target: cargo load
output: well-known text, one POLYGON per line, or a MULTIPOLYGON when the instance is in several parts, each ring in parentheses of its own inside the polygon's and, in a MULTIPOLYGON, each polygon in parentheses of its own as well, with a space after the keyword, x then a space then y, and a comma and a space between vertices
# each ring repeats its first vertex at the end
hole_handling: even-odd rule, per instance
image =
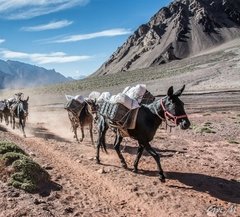
POLYGON ((155 98, 154 97, 146 88, 146 85, 144 84, 139 84, 133 87, 129 87, 129 86, 124 89, 122 93, 126 94, 128 96, 133 99, 135 99, 137 100, 139 104, 148 104, 154 101, 155 98))
POLYGON ((81 111, 84 106, 85 102, 81 103, 81 102, 75 99, 73 99, 69 100, 65 105, 64 108, 69 111, 70 111, 76 115, 80 114, 81 111))
POLYGON ((136 111, 140 106, 136 100, 132 99, 125 94, 121 93, 111 97, 109 101, 104 101, 101 106, 100 109, 100 114, 106 117, 114 124, 123 128, 129 129, 130 126, 132 126, 132 113, 136 114, 136 111))
POLYGON ((4 101, 0 101, 0 111, 4 111, 5 107, 6 107, 6 103, 4 101))
POLYGON ((129 110, 139 108, 137 107, 141 107, 140 106, 137 100, 133 98, 131 98, 127 95, 123 93, 118 93, 120 94, 114 95, 110 98, 109 102, 113 104, 121 104, 128 108, 129 110))
POLYGON ((96 91, 92 91, 89 95, 88 98, 92 100, 97 101, 97 100, 100 96, 101 95, 100 92, 96 91))
POLYGON ((104 101, 109 101, 111 97, 111 93, 109 92, 104 92, 102 93, 101 94, 98 98, 97 101, 97 103, 102 103, 104 101))
POLYGON ((130 114, 132 110, 129 109, 123 105, 119 103, 113 103, 115 104, 105 101, 104 101, 100 109, 100 114, 106 117, 112 122, 115 124, 116 124, 125 128, 126 126, 127 128, 127 123, 130 116, 130 114))

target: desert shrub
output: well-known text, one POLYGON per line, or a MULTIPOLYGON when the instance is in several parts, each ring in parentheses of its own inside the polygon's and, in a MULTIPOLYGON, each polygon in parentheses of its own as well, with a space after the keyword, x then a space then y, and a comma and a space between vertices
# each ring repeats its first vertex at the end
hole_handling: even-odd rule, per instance
POLYGON ((6 166, 10 165, 15 161, 21 159, 29 158, 27 156, 21 153, 12 152, 8 152, 2 155, 2 159, 4 162, 6 166))
POLYGON ((208 127, 204 127, 200 129, 200 130, 201 135, 203 133, 211 133, 215 134, 216 132, 208 127))
POLYGON ((40 185, 49 181, 50 177, 48 173, 38 164, 28 158, 21 158, 13 162, 12 166, 16 172, 11 176, 10 183, 11 184, 15 187, 20 188, 24 190, 29 192, 33 192, 38 190, 40 185))
POLYGON ((11 179, 8 179, 8 184, 21 189, 25 191, 33 193, 38 191, 42 184, 47 183, 50 179, 50 175, 40 165, 35 162, 29 157, 28 157, 24 151, 15 144, 5 141, 0 143, 0 148, 1 152, 0 153, 0 175, 6 175, 9 167, 11 172, 9 175, 11 179))
POLYGON ((211 114, 210 113, 207 113, 203 114, 203 116, 211 116, 211 114))
POLYGON ((240 144, 240 143, 235 140, 231 139, 227 141, 231 144, 240 144))
POLYGON ((22 153, 22 154, 26 155, 26 153, 20 148, 15 144, 11 142, 5 141, 0 141, 0 155, 3 154, 7 153, 8 152, 22 153))
POLYGON ((204 126, 207 127, 211 127, 212 125, 212 123, 211 122, 208 122, 204 123, 204 126))

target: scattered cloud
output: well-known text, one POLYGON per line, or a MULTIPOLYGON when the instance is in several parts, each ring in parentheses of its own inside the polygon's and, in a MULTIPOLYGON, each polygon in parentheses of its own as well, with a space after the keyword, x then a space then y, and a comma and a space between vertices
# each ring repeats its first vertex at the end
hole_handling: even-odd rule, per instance
POLYGON ((86 55, 79 56, 75 56, 67 55, 66 53, 62 52, 44 53, 29 53, 19 52, 8 50, 0 50, 0 56, 1 54, 3 58, 8 59, 22 59, 29 60, 36 63, 40 64, 59 63, 75 62, 85 60, 92 58, 91 56, 84 56, 86 55))
POLYGON ((47 41, 49 43, 59 43, 74 42, 84 40, 92 39, 102 37, 111 37, 130 34, 133 33, 128 29, 121 28, 117 28, 115 29, 111 29, 98 32, 86 34, 82 34, 74 35, 67 36, 53 40, 44 40, 47 41))
POLYGON ((74 22, 72 21, 65 20, 61 20, 59 21, 51 22, 49 23, 35 26, 23 27, 22 26, 21 30, 26 31, 31 31, 29 32, 36 31, 44 31, 46 30, 59 29, 70 25, 74 22))
POLYGON ((5 42, 5 39, 0 38, 0 44, 5 42))
POLYGON ((71 8, 77 6, 82 6, 87 4, 90 0, 36 0, 0 0, 0 17, 6 19, 11 19, 15 20, 22 19, 28 19, 39 16, 44 15, 71 8))

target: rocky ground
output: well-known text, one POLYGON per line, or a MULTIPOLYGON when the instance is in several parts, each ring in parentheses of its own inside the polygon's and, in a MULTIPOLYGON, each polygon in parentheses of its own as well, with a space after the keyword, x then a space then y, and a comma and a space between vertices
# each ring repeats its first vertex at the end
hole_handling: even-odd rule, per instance
MULTIPOLYGON (((95 164, 95 148, 91 144, 88 129, 85 129, 86 138, 81 144, 74 141, 67 115, 62 105, 53 101, 53 96, 44 95, 41 102, 35 100, 30 96, 30 111, 26 129, 27 138, 23 138, 19 129, 13 130, 2 122, 0 126, 0 140, 8 140, 16 143, 28 153, 34 160, 45 168, 51 176, 52 184, 42 194, 29 194, 11 187, 0 181, 0 217, 39 216, 43 217, 52 216, 58 217, 63 216, 152 216, 171 217, 191 216, 240 216, 240 107, 239 68, 239 58, 217 64, 201 66, 199 70, 194 73, 187 72, 176 78, 162 79, 163 89, 172 82, 174 86, 189 80, 186 92, 182 97, 184 103, 192 125, 191 129, 183 131, 175 127, 171 133, 162 127, 157 132, 155 139, 150 143, 160 153, 162 166, 167 176, 167 181, 163 184, 158 180, 156 164, 149 154, 144 153, 139 165, 139 175, 132 172, 138 144, 133 140, 125 138, 122 144, 123 153, 128 165, 128 170, 121 168, 119 160, 112 146, 114 134, 109 131, 107 135, 108 154, 101 153, 101 165, 95 164)), ((157 93, 159 80, 148 83, 153 90, 157 93)), ((97 138, 96 132, 94 138, 95 142, 97 138)))

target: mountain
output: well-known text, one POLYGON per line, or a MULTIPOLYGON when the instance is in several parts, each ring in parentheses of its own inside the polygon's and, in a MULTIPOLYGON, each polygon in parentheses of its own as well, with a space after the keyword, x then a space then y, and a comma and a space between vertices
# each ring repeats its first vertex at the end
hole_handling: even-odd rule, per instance
POLYGON ((93 75, 102 75, 116 73, 120 71, 125 71, 159 65, 170 61, 184 58, 195 55, 201 51, 220 44, 238 37, 240 37, 240 0, 176 0, 167 7, 163 7, 152 17, 148 23, 142 25, 129 37, 125 43, 114 52, 111 56, 93 75))
POLYGON ((48 84, 59 83, 68 81, 71 79, 65 77, 53 69, 52 70, 48 70, 44 68, 24 63, 16 61, 7 60, 7 61, 0 60, 0 88, 26 87, 37 86, 48 84))

